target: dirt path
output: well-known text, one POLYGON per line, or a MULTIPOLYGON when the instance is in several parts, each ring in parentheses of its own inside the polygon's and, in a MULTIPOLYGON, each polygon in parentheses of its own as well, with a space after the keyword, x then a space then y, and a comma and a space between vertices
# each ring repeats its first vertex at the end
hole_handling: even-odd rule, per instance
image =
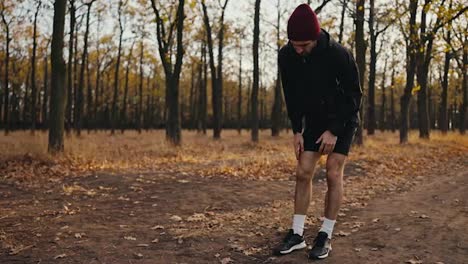
MULTIPOLYGON (((290 223, 292 190, 294 183, 286 178, 282 181, 265 181, 222 178, 208 178, 191 175, 150 173, 134 175, 114 175, 106 174, 66 179, 41 186, 22 186, 0 181, 0 263, 225 263, 307 263, 304 251, 280 258, 271 257, 270 250, 290 223)), ((429 175, 423 179, 411 179, 406 183, 391 187, 395 191, 378 193, 371 201, 349 200, 345 202, 336 233, 342 233, 343 237, 335 236, 333 257, 321 263, 403 263, 408 260, 414 263, 466 263, 468 258, 468 179, 466 159, 462 158, 440 169, 451 173, 429 175)), ((307 234, 315 234, 319 221, 325 184, 319 180, 323 175, 322 171, 317 176, 307 234)), ((369 181, 358 177, 347 177, 346 182, 350 190, 357 181, 369 181)), ((360 167, 350 164, 346 175, 357 175, 360 167)))
MULTIPOLYGON (((346 237, 340 237, 334 241, 333 246, 334 250, 330 258, 320 263, 434 263, 459 264, 468 263, 468 173, 466 169, 443 175, 432 177, 430 182, 421 182, 413 190, 394 195, 373 200, 366 208, 352 211, 340 223, 338 227, 346 237)), ((275 263, 305 263, 306 251, 280 258, 270 259, 275 263)))

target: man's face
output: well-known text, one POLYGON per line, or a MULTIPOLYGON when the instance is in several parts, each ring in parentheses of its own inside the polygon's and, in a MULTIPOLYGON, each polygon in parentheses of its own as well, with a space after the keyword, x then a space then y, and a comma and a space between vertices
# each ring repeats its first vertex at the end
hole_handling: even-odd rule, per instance
POLYGON ((315 40, 302 41, 298 41, 290 40, 291 43, 295 50, 299 55, 304 56, 310 53, 313 48, 317 45, 317 41, 315 40))

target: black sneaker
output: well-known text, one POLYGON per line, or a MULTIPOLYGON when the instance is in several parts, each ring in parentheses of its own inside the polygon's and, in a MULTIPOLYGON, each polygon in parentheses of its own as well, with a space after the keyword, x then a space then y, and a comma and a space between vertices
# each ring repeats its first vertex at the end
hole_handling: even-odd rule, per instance
POLYGON ((332 249, 331 245, 331 241, 328 237, 328 234, 325 232, 319 232, 317 236, 314 241, 314 245, 309 253, 309 258, 312 259, 322 259, 327 258, 332 249))
POLYGON ((283 255, 291 253, 292 251, 305 248, 307 246, 305 242, 304 237, 294 233, 292 229, 290 229, 280 245, 276 247, 273 251, 274 255, 283 255))

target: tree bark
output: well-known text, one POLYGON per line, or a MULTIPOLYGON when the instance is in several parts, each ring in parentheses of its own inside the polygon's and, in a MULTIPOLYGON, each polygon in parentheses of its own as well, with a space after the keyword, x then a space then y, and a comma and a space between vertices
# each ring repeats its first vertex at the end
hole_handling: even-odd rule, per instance
POLYGON ((84 100, 84 80, 85 68, 87 63, 88 51, 88 41, 89 29, 90 15, 92 4, 97 0, 93 0, 86 4, 87 8, 86 23, 86 28, 84 38, 84 44, 83 51, 81 59, 80 72, 77 99, 77 106, 76 104, 77 112, 76 127, 77 131, 77 135, 80 136, 82 127, 83 120, 84 100))
POLYGON ((114 80, 114 86, 112 106, 111 115, 111 135, 115 135, 115 129, 117 121, 117 104, 119 84, 119 74, 121 57, 123 37, 124 29, 122 23, 122 8, 123 4, 122 0, 120 0, 118 6, 118 12, 119 34, 119 43, 118 50, 117 59, 115 67, 114 80))
POLYGON ((406 52, 406 82, 403 94, 400 99, 401 108, 400 119, 400 143, 403 144, 408 142, 410 103, 414 81, 415 74, 416 68, 416 44, 415 42, 417 37, 416 26, 416 16, 418 4, 418 0, 410 0, 409 6, 410 16, 409 24, 410 28, 409 38, 407 39, 406 52))
POLYGON ((381 90, 382 90, 381 102, 380 119, 379 125, 382 132, 386 130, 387 126, 385 118, 386 114, 386 90, 385 86, 386 76, 387 64, 387 60, 386 58, 384 66, 384 70, 382 74, 381 90))
MULTIPOLYGON (((355 27, 356 56, 356 60, 358 67, 360 83, 364 84, 366 67, 366 45, 364 37, 364 20, 365 0, 358 0, 356 4, 356 18, 355 22, 356 28, 355 27)), ((356 144, 360 145, 364 145, 363 136, 363 120, 364 111, 365 107, 361 107, 360 116, 362 121, 359 126, 356 135, 356 144)))
POLYGON ((64 151, 64 130, 65 108, 66 102, 65 73, 66 67, 63 58, 65 11, 66 0, 55 0, 54 7, 53 29, 51 50, 52 72, 51 106, 50 107, 50 124, 48 148, 48 152, 52 154, 60 153, 64 151))
POLYGON ((259 81, 259 41, 260 27, 259 23, 260 17, 260 8, 261 0, 256 0, 255 3, 254 28, 253 33, 253 83, 251 99, 252 110, 251 125, 251 138, 253 142, 259 142, 259 122, 258 103, 259 81))
POLYGON ((74 73, 73 68, 74 48, 75 49, 74 45, 76 16, 75 0, 69 0, 70 20, 70 29, 68 63, 67 79, 67 83, 68 93, 67 91, 68 98, 66 106, 66 129, 67 135, 70 131, 72 126, 72 116, 73 94, 73 88, 74 84, 73 73, 74 73))
POLYGON ((179 107, 179 82, 183 59, 183 25, 185 17, 184 11, 185 0, 179 0, 175 21, 170 21, 170 24, 176 23, 176 60, 173 66, 170 59, 170 52, 172 48, 171 43, 173 41, 166 42, 165 39, 171 40, 174 27, 170 26, 167 33, 158 9, 155 0, 151 0, 152 7, 156 15, 158 47, 166 78, 166 101, 168 113, 168 116, 166 124, 166 139, 175 145, 181 145, 181 131, 179 107), (169 36, 167 39, 166 32, 169 36))
POLYGON ((5 66, 4 71, 5 69, 4 77, 5 79, 4 84, 5 88, 4 95, 4 101, 3 108, 4 106, 3 117, 4 130, 5 136, 9 134, 10 127, 9 114, 10 110, 9 101, 9 85, 10 87, 9 78, 9 72, 10 50, 10 43, 12 39, 11 40, 10 33, 10 28, 11 20, 7 23, 6 18, 4 11, 2 11, 4 10, 0 11, 0 15, 5 28, 6 34, 5 47, 6 51, 5 58, 5 66))
MULTIPOLYGON (((276 80, 274 94, 274 101, 272 109, 272 136, 275 137, 279 136, 281 123, 282 100, 281 83, 279 65, 279 63, 276 63, 276 80)), ((279 56, 279 51, 281 47, 280 42, 280 23, 281 17, 280 4, 280 0, 277 0, 277 22, 275 26, 276 30, 277 56, 279 56)))
POLYGON ((42 3, 39 1, 37 5, 35 15, 34 13, 33 34, 33 46, 31 62, 31 86, 32 90, 31 111, 31 133, 33 134, 35 133, 37 118, 37 99, 38 93, 37 95, 36 78, 36 62, 37 40, 37 19, 40 9, 42 3))

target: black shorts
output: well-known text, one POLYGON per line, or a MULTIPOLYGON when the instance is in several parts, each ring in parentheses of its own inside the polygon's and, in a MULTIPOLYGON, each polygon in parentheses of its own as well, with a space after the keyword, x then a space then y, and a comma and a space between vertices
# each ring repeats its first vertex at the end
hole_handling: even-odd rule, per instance
MULTIPOLYGON (((347 156, 349 152, 355 134, 357 130, 357 126, 346 126, 342 134, 337 136, 337 141, 333 150, 334 153, 339 153, 347 156)), ((320 136, 328 129, 317 126, 310 126, 305 129, 303 134, 304 142, 304 151, 309 151, 318 152, 321 144, 321 142, 317 144, 315 143, 320 136)))

